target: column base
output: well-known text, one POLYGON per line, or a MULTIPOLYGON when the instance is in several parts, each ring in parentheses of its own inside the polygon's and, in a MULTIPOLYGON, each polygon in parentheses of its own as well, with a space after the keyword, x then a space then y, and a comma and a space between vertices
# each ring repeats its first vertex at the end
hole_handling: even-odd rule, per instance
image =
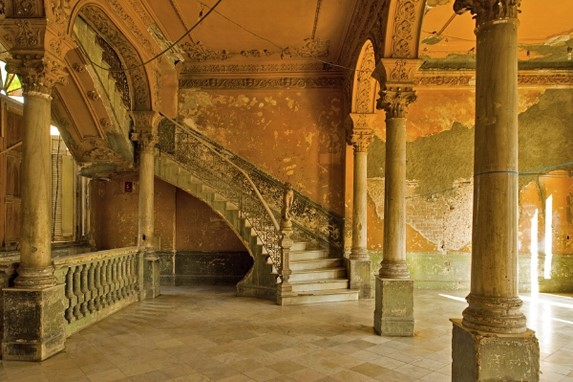
POLYGON ((494 334, 471 330, 463 326, 461 319, 451 319, 453 326, 452 349, 452 381, 474 381, 478 382, 493 381, 525 381, 534 382, 539 381, 540 373, 540 351, 538 341, 533 330, 528 330, 522 334, 494 334))
POLYGON ((372 282, 371 259, 345 259, 348 272, 350 289, 359 290, 359 299, 369 299, 373 297, 372 282))
POLYGON ((376 283, 375 304, 374 319, 374 328, 377 334, 384 336, 401 336, 406 337, 414 335, 413 298, 413 280, 395 279, 386 279, 376 276, 376 283))
POLYGON ((42 361, 64 349, 65 341, 65 323, 64 316, 65 308, 64 303, 65 297, 63 284, 43 289, 23 289, 7 288, 3 289, 4 319, 4 330, 2 342, 2 360, 29 361, 42 361))
POLYGON ((143 261, 144 265, 144 280, 143 284, 144 292, 142 297, 146 299, 151 298, 157 298, 160 294, 160 271, 159 258, 156 256, 150 256, 146 254, 143 261))

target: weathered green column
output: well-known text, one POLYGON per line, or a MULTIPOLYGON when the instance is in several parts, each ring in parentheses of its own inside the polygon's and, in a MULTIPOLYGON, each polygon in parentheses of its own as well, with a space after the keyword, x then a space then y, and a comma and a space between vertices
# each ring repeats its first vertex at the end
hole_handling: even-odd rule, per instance
POLYGON ((139 152, 139 205, 138 228, 138 248, 140 255, 140 278, 141 298, 156 298, 160 293, 160 278, 159 259, 156 253, 158 243, 154 231, 155 211, 154 207, 155 155, 155 148, 157 140, 158 113, 151 111, 139 111, 134 113, 136 133, 131 138, 137 141, 139 152))
POLYGON ((463 320, 453 319, 453 348, 452 381, 539 381, 539 346, 533 331, 526 329, 526 318, 521 311, 522 302, 518 295, 518 248, 517 244, 518 204, 518 181, 517 56, 518 0, 457 0, 454 5, 455 12, 462 13, 469 9, 475 15, 477 43, 476 54, 476 111, 475 134, 473 223, 471 279, 471 290, 467 298, 468 306, 463 312, 463 320))
POLYGON ((413 88, 413 76, 419 65, 419 60, 385 59, 377 67, 378 77, 387 81, 382 83, 378 108, 385 109, 386 115, 385 198, 384 203, 384 229, 383 258, 376 282, 374 329, 378 334, 388 336, 414 336, 413 300, 413 282, 410 278, 406 262, 406 212, 405 204, 406 182, 406 115, 409 104, 415 101, 416 97, 413 88))
POLYGON ((51 254, 52 200, 51 138, 50 134, 51 112, 51 91, 56 82, 62 80, 65 74, 61 66, 57 63, 44 57, 39 50, 35 56, 29 52, 20 54, 13 51, 7 63, 7 71, 18 74, 23 87, 23 129, 21 189, 20 263, 14 288, 3 288, 4 322, 4 332, 2 342, 2 356, 4 360, 41 361, 62 350, 65 342, 64 311, 64 285, 57 285, 51 254))
POLYGON ((352 123, 352 127, 349 131, 347 139, 354 149, 353 201, 352 213, 352 244, 351 251, 347 260, 347 268, 349 271, 350 289, 358 289, 360 298, 372 298, 371 271, 371 262, 367 248, 367 162, 368 148, 373 138, 373 132, 372 125, 375 118, 375 114, 360 113, 351 113, 350 116, 352 123))

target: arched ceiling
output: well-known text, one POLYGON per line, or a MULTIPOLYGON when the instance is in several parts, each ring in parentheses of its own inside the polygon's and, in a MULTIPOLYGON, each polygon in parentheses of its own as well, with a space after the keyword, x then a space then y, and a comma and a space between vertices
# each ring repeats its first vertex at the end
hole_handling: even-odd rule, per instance
MULTIPOLYGON (((206 19, 178 44, 180 53, 187 66, 207 62, 279 61, 289 59, 303 59, 319 61, 336 62, 341 52, 343 42, 357 0, 300 0, 278 1, 242 0, 240 1, 222 1, 206 19)), ((159 28, 169 41, 175 41, 187 31, 216 4, 218 0, 143 0, 147 8, 152 14, 159 28)))

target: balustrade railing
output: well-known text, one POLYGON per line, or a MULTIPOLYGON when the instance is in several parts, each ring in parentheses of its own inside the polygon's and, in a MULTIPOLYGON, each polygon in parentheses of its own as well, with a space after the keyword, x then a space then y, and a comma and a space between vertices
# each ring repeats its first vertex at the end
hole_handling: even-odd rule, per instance
MULTIPOLYGON (((268 206, 277 214, 282 209, 285 184, 259 169, 254 165, 238 156, 231 153, 224 148, 190 127, 167 118, 165 118, 159 129, 159 137, 161 152, 171 154, 185 166, 193 166, 193 170, 202 171, 206 166, 210 166, 211 162, 202 162, 207 157, 201 154, 200 142, 205 142, 210 148, 224 157, 226 162, 219 167, 223 171, 229 167, 229 163, 241 169, 255 186, 268 206), (197 140, 197 144, 187 148, 186 143, 194 141, 197 140)), ((307 197, 295 190, 291 208, 292 220, 294 229, 309 238, 318 242, 336 252, 342 253, 343 247, 343 232, 344 222, 343 218, 327 210, 307 197)), ((224 188, 228 189, 232 186, 238 187, 243 191, 248 190, 251 186, 245 182, 244 177, 242 176, 233 179, 234 185, 226 184, 224 188)))
POLYGON ((55 259, 56 276, 60 282, 65 284, 64 316, 68 326, 68 334, 72 333, 136 300, 138 296, 138 253, 136 247, 130 247, 71 256, 66 256, 55 259))
POLYGON ((166 118, 169 124, 160 125, 160 144, 162 155, 171 155, 179 163, 190 170, 193 174, 205 184, 238 206, 243 218, 249 222, 261 240, 262 245, 270 258, 275 271, 280 275, 282 274, 282 265, 280 240, 281 236, 280 227, 277 220, 278 213, 272 211, 268 203, 261 194, 257 186, 246 171, 229 159, 231 154, 208 141, 197 132, 187 126, 166 118))

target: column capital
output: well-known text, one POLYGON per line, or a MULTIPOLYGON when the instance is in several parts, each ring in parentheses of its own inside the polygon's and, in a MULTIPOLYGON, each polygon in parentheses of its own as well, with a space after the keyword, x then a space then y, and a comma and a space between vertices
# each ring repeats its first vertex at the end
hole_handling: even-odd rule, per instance
POLYGON ((363 152, 367 151, 369 146, 373 139, 374 135, 373 128, 372 128, 376 115, 372 113, 349 113, 350 122, 350 126, 347 132, 347 141, 349 145, 352 145, 357 152, 363 152))
POLYGON ((386 111, 387 118, 405 118, 408 105, 416 100, 414 86, 418 69, 422 65, 422 60, 416 59, 390 58, 382 58, 376 68, 375 75, 381 85, 380 97, 377 101, 377 109, 382 109, 386 111))
POLYGON ((408 106, 415 101, 417 97, 413 88, 409 87, 388 87, 385 89, 380 91, 380 97, 377 102, 377 108, 385 110, 387 119, 394 118, 405 118, 407 113, 408 106))
POLYGON ((135 130, 139 132, 144 131, 150 131, 155 133, 161 120, 161 116, 158 111, 150 110, 137 110, 131 113, 134 120, 135 130))
POLYGON ((35 92, 50 95, 53 88, 56 84, 64 83, 67 77, 67 73, 62 63, 45 56, 38 52, 38 54, 13 54, 11 58, 7 59, 7 71, 18 75, 22 85, 24 93, 35 92))
POLYGON ((517 19, 519 12, 520 0, 456 0, 453 7, 455 12, 459 15, 469 10, 474 16, 478 27, 485 23, 498 20, 517 19))

